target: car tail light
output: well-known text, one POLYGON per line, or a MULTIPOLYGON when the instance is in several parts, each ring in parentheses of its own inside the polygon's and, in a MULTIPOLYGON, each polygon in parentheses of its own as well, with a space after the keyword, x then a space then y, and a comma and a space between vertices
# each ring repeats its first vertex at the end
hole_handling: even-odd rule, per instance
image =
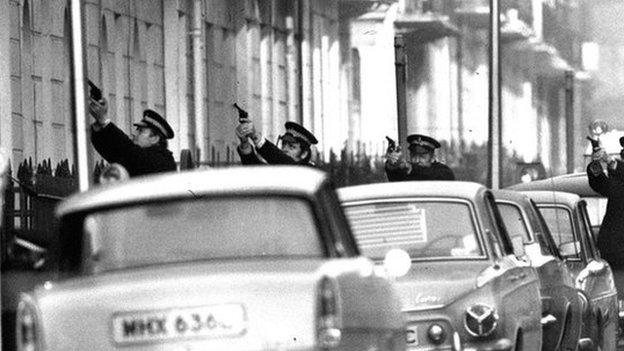
POLYGON ((321 348, 328 349, 335 348, 340 343, 341 337, 338 288, 337 287, 335 281, 328 277, 321 278, 318 290, 317 307, 317 340, 318 344, 321 348))
POLYGON ((18 351, 31 351, 42 350, 41 343, 39 325, 39 321, 36 310, 30 299, 26 297, 22 297, 17 309, 16 316, 16 342, 18 351))
POLYGON ((498 323, 499 317, 494 308, 484 304, 476 304, 471 306, 467 309, 464 322, 466 330, 473 336, 482 337, 488 336, 490 334, 496 329, 498 323))

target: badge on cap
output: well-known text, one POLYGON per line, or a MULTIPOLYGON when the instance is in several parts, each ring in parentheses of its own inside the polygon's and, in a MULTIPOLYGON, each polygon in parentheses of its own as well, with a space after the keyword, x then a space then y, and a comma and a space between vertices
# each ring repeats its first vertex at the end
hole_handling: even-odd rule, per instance
POLYGON ((294 122, 285 122, 286 134, 290 134, 294 137, 300 139, 309 144, 314 145, 318 143, 318 141, 314 135, 309 131, 305 128, 299 124, 294 122))

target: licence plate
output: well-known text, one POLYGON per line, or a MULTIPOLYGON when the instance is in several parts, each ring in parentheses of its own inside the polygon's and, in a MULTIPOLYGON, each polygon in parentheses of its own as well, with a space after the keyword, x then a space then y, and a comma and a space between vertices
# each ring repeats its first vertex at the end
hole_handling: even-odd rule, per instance
POLYGON ((418 333, 418 329, 416 326, 412 326, 407 328, 406 339, 408 348, 410 347, 414 347, 419 345, 418 333))
POLYGON ((114 342, 119 345, 149 342, 156 342, 198 337, 213 338, 234 337, 241 336, 246 330, 247 318, 243 304, 224 304, 219 305, 149 311, 124 312, 114 314, 112 320, 112 331, 114 342))

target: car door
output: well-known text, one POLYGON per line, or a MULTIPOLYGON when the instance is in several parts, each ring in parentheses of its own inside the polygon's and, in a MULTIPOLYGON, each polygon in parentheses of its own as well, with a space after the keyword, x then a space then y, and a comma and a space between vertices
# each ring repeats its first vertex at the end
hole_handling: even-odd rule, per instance
MULTIPOLYGON (((521 249, 515 242, 519 241, 525 246, 526 252, 532 266, 538 270, 541 286, 543 341, 542 350, 554 350, 560 348, 565 343, 566 349, 569 347, 574 348, 580 332, 580 304, 572 278, 562 260, 550 250, 543 228, 532 208, 526 203, 519 204, 514 201, 503 200, 497 199, 498 208, 502 215, 514 245, 514 251, 521 249), (567 335, 571 336, 564 340, 567 335)), ((523 252, 516 252, 517 256, 523 252)))
POLYGON ((498 265, 501 272, 498 278, 499 295, 501 306, 503 306, 505 318, 513 318, 506 326, 508 335, 516 335, 516 343, 520 342, 526 349, 537 350, 541 348, 542 340, 542 330, 540 322, 542 305, 539 289, 540 285, 537 271, 527 262, 519 260, 514 252, 512 243, 500 214, 491 193, 486 193, 485 197, 487 210, 491 219, 492 229, 488 234, 495 237, 495 242, 499 243, 501 252, 503 256, 498 259, 498 265))
MULTIPOLYGON (((530 199, 530 205, 527 209, 528 214, 532 218, 535 241, 539 243, 543 255, 548 258, 540 272, 540 278, 542 285, 542 293, 551 297, 553 302, 551 305, 554 313, 559 298, 564 307, 561 311, 563 315, 555 315, 562 330, 562 339, 560 344, 563 349, 574 349, 580 336, 582 327, 582 318, 583 306, 573 278, 563 259, 558 252, 557 247, 546 224, 534 202, 530 199)), ((543 349, 549 349, 554 343, 545 336, 544 341, 551 344, 543 345, 543 349)), ((547 309, 550 306, 543 306, 545 313, 553 313, 547 309)))
POLYGON ((586 252, 583 248, 583 239, 579 236, 578 223, 575 221, 572 209, 563 204, 546 204, 542 203, 537 205, 541 214, 549 224, 549 228, 551 235, 557 246, 559 253, 564 258, 566 265, 575 279, 588 264, 588 259, 586 252))
POLYGON ((575 211, 580 236, 582 237, 583 247, 588 263, 585 269, 577 276, 577 281, 589 297, 592 303, 596 326, 599 333, 599 343, 603 350, 614 350, 617 338, 618 320, 618 308, 617 293, 614 282, 613 273, 609 264, 600 257, 595 242, 585 200, 580 200, 575 211))

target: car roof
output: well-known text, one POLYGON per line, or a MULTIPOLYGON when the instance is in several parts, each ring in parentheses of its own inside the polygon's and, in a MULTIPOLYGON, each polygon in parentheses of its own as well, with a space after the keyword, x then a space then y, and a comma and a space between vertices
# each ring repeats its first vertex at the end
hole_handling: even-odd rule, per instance
POLYGON ((171 198, 190 198, 209 195, 215 196, 235 194, 239 195, 266 194, 312 196, 328 179, 325 173, 310 167, 294 166, 236 166, 227 168, 165 173, 156 175, 134 178, 126 182, 96 187, 88 191, 76 194, 61 202, 56 211, 57 216, 63 216, 71 213, 103 207, 108 207, 143 201, 152 201, 171 198))
POLYGON ((460 181, 406 181, 402 182, 394 182, 378 183, 362 185, 350 186, 337 189, 338 195, 342 202, 347 202, 390 198, 415 196, 430 197, 446 197, 471 199, 487 189, 482 185, 477 183, 460 181))
POLYGON ((576 194, 571 193, 567 192, 555 191, 522 191, 522 193, 527 195, 531 198, 538 204, 563 204, 573 209, 580 200, 580 197, 576 194))
POLYGON ((494 189, 496 190, 492 190, 496 200, 506 200, 515 202, 520 203, 524 203, 528 201, 529 197, 525 194, 522 192, 515 191, 502 189, 494 189))
POLYGON ((577 194, 583 197, 601 197, 603 196, 596 192, 589 186, 587 175, 585 172, 580 172, 576 173, 572 173, 526 183, 519 183, 506 188, 506 189, 522 191, 529 190, 550 190, 567 192, 577 194))

